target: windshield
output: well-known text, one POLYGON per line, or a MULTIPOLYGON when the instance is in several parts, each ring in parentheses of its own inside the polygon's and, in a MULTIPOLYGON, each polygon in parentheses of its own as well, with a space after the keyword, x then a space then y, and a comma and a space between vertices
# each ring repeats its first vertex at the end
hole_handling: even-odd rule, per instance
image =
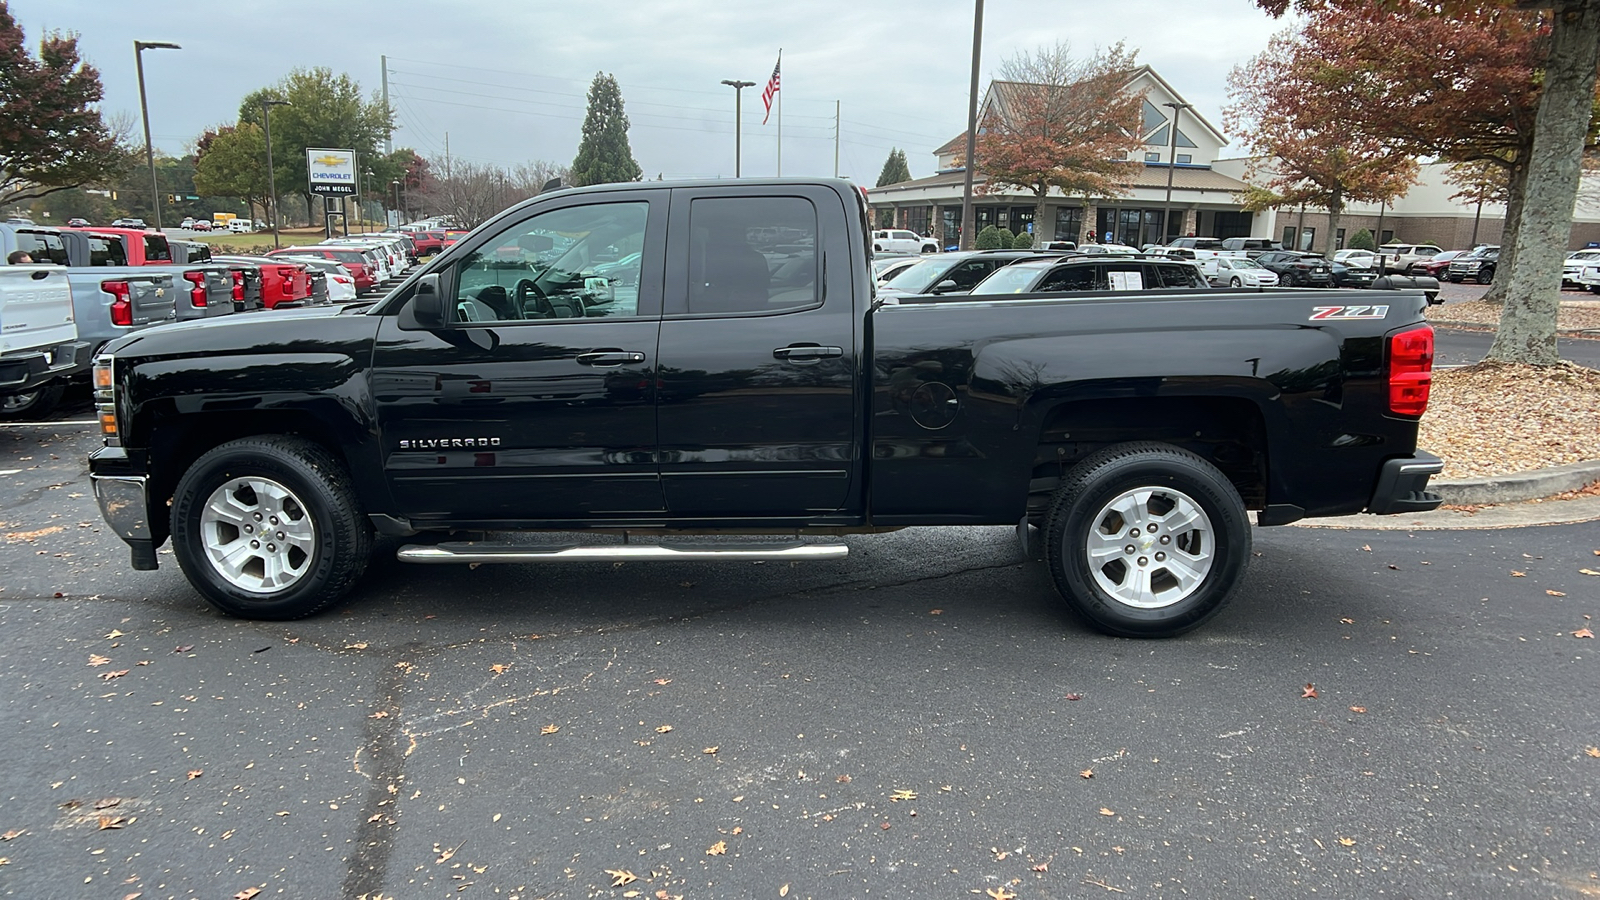
POLYGON ((1251 259, 1233 259, 1230 264, 1231 268, 1238 269, 1264 269, 1265 267, 1255 260, 1251 259))
POLYGON ((1043 271, 1049 268, 1053 263, 1046 261, 1015 264, 1000 268, 973 288, 971 294, 987 294, 1018 293, 1027 291, 1043 271))
POLYGON ((940 258, 918 261, 885 284, 886 289, 908 294, 924 294, 951 268, 955 261, 947 254, 940 258))
POLYGON ((1203 239, 1192 239, 1190 243, 1194 249, 1209 250, 1222 250, 1222 242, 1218 239, 1203 239))

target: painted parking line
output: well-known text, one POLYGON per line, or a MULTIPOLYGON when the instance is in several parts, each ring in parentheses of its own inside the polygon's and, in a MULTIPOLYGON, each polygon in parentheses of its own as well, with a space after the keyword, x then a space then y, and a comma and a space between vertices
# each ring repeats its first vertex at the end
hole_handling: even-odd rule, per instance
POLYGON ((51 422, 0 422, 0 427, 48 427, 88 425, 94 425, 98 424, 97 420, 66 420, 51 422))

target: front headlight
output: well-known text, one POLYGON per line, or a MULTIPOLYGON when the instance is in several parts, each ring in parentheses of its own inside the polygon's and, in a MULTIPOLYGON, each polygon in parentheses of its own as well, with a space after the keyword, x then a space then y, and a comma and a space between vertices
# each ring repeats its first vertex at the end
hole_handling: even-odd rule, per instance
POLYGON ((101 354, 94 360, 92 374, 95 406, 103 437, 107 446, 120 446, 120 436, 113 369, 114 357, 109 354, 101 354))

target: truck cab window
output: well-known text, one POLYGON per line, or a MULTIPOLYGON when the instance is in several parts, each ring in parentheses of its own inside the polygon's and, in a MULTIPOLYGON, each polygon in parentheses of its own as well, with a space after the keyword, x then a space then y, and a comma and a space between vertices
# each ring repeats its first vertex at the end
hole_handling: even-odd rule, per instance
POLYGON ((783 312, 818 305, 817 224, 816 210, 808 200, 796 197, 697 198, 691 202, 690 216, 688 309, 690 313, 783 312))
POLYGON ((637 316, 641 260, 649 208, 646 202, 622 202, 566 207, 545 212, 511 226, 457 264, 452 320, 462 322, 536 321, 579 318, 620 318, 637 316))
POLYGON ((45 264, 68 265, 67 251, 60 235, 48 232, 37 232, 18 230, 16 236, 18 249, 27 251, 35 263, 45 264))

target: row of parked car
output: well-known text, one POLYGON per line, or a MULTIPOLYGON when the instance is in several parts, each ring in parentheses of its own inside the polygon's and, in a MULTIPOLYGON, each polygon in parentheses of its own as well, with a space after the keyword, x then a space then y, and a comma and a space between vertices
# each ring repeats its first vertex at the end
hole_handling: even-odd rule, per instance
POLYGON ((87 376, 95 353, 107 342, 132 331, 176 321, 352 301, 399 279, 420 257, 437 251, 444 243, 397 233, 368 234, 309 247, 289 247, 262 255, 214 255, 206 243, 173 239, 157 231, 114 227, 60 228, 0 223, 0 261, 22 250, 33 262, 0 265, 0 417, 38 417, 57 405, 70 381, 87 376))

